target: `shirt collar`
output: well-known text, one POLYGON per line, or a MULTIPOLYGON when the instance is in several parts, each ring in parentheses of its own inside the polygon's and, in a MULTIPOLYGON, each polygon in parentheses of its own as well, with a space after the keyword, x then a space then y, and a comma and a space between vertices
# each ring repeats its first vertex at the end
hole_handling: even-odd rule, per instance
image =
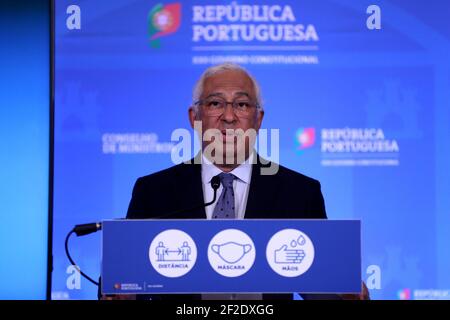
MULTIPOLYGON (((246 161, 235 168, 228 173, 231 173, 240 180, 246 184, 250 184, 251 179, 252 167, 254 153, 252 152, 246 161)), ((202 161, 201 166, 202 178, 203 182, 209 184, 212 178, 217 175, 224 172, 214 165, 212 163, 203 153, 202 155, 202 161)))

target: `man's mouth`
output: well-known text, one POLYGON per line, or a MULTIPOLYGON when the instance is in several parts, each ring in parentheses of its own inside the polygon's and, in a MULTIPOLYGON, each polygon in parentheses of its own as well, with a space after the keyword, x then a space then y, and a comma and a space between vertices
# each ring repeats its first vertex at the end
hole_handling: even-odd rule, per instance
POLYGON ((229 135, 234 137, 241 136, 242 136, 243 132, 243 130, 236 129, 238 130, 232 129, 223 129, 225 130, 221 130, 222 135, 229 135))
POLYGON ((221 130, 223 140, 225 141, 223 142, 235 142, 235 138, 241 136, 233 129, 229 129, 227 130, 221 130))

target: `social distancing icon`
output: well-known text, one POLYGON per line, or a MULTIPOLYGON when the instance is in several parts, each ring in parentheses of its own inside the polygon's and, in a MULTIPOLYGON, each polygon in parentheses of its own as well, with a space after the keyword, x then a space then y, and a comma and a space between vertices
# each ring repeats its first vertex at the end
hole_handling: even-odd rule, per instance
POLYGON ((183 276, 191 270, 195 264, 197 257, 197 250, 196 245, 191 237, 186 233, 180 230, 172 229, 161 232, 154 238, 149 248, 149 258, 152 266, 157 272, 164 276, 173 278, 183 276))

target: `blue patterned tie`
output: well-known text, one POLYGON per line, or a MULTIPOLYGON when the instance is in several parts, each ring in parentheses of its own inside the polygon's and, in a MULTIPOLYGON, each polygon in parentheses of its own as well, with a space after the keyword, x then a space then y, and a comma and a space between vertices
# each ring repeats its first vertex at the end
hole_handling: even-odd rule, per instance
POLYGON ((221 183, 223 187, 222 192, 216 204, 212 217, 214 219, 235 219, 235 201, 233 187, 233 182, 235 178, 234 174, 228 173, 220 173, 219 176, 221 183))

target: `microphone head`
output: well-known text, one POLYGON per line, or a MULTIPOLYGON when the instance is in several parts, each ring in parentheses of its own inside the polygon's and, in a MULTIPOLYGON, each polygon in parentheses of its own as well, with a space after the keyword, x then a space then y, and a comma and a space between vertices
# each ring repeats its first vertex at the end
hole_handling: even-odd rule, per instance
POLYGON ((211 185, 214 190, 216 190, 220 187, 220 183, 221 183, 220 179, 218 175, 214 176, 211 180, 211 185))

